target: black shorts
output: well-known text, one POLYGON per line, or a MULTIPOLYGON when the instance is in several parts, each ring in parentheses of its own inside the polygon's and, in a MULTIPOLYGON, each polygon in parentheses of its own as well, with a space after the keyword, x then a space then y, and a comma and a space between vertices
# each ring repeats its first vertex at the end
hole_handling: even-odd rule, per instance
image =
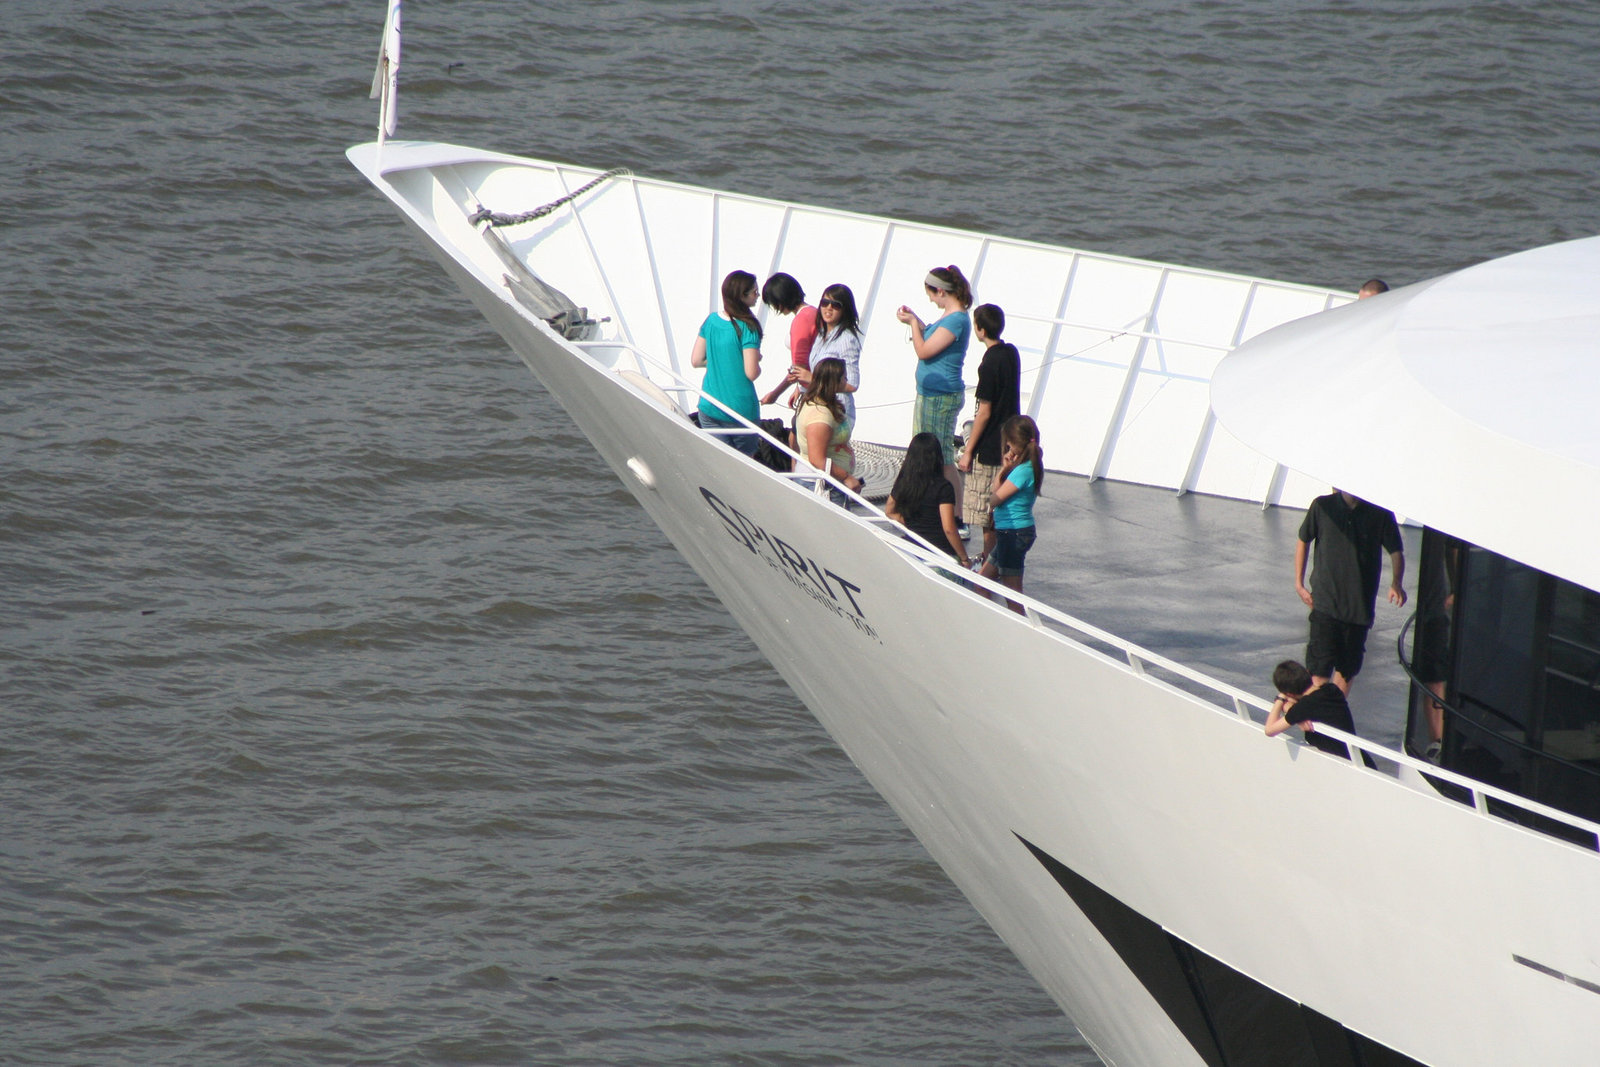
POLYGON ((1361 670, 1369 627, 1337 620, 1313 609, 1309 618, 1309 636, 1305 657, 1305 666, 1313 676, 1327 678, 1337 672, 1347 680, 1353 679, 1361 670))

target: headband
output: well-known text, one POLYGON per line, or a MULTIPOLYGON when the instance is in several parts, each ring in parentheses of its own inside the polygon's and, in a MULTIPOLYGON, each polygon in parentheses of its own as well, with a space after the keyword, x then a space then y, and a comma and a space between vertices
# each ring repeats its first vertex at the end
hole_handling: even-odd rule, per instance
POLYGON ((954 287, 951 282, 941 279, 930 271, 925 278, 925 286, 947 292, 954 292, 954 287))

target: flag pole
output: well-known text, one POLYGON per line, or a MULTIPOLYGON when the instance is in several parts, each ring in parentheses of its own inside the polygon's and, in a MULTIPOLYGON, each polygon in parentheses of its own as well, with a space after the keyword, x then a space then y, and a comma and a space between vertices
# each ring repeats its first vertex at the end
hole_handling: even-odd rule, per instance
POLYGON ((376 69, 369 97, 380 101, 377 135, 377 141, 380 146, 396 132, 398 115, 397 106, 398 84, 401 50, 401 12, 402 0, 389 0, 376 69))

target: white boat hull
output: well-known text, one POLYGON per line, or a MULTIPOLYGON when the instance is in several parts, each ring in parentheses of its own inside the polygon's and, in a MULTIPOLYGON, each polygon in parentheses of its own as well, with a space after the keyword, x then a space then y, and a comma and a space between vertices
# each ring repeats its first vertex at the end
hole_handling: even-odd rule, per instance
MULTIPOLYGON (((551 393, 792 688, 1109 1064, 1144 1067, 1273 1061, 1270 1050, 1217 1051, 1164 1005, 1147 980, 1046 863, 1051 860, 1169 936, 1324 1019, 1422 1063, 1440 1065, 1593 1064, 1600 1032, 1600 855, 1445 799, 1415 782, 1265 735, 1225 699, 1199 697, 1128 661, 981 599, 917 560, 895 538, 737 455, 623 380, 604 359, 620 350, 579 350, 521 309, 460 237, 473 231, 433 215, 459 207, 415 173, 396 184, 380 171, 408 161, 391 146, 387 159, 365 145, 351 157, 396 204, 439 261, 551 393)), ((557 287, 583 290, 573 279, 545 276, 557 287)))

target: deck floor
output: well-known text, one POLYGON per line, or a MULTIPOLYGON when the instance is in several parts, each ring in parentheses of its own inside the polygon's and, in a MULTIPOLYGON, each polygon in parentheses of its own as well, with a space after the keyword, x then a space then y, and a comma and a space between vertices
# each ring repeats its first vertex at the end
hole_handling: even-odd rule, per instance
MULTIPOLYGON (((1270 672, 1280 659, 1303 659, 1308 614, 1293 588, 1294 548, 1302 510, 1261 507, 1252 503, 1051 473, 1035 510, 1039 537, 1028 558, 1024 591, 1046 604, 1161 655, 1270 700, 1270 672)), ((1358 734, 1399 749, 1404 727, 1407 684, 1396 657, 1396 638, 1415 604, 1395 608, 1382 595, 1388 581, 1387 563, 1365 664, 1352 689, 1351 703, 1358 734)), ((1414 569, 1421 531, 1403 527, 1408 564, 1405 588, 1415 597, 1414 569)), ((981 541, 976 531, 968 543, 976 550, 981 541)))

